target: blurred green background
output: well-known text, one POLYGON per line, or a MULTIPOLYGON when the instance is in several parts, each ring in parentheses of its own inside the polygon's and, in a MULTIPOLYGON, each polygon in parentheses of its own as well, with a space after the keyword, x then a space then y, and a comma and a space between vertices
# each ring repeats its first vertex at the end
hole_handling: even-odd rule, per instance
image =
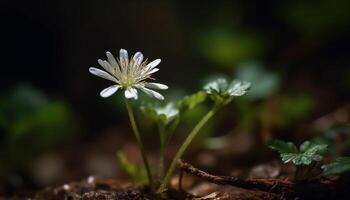
MULTIPOLYGON (((106 177, 122 177, 115 156, 116 150, 123 150, 133 162, 141 163, 128 123, 120 92, 106 100, 98 95, 100 90, 108 86, 108 82, 91 76, 88 72, 89 67, 98 67, 97 58, 105 59, 105 51, 111 51, 115 56, 121 47, 132 53, 140 51, 150 60, 161 58, 160 71, 153 76, 160 82, 170 86, 165 98, 173 100, 199 90, 206 81, 219 76, 241 79, 252 82, 252 89, 246 97, 239 99, 215 117, 196 141, 198 148, 229 152, 224 154, 228 160, 243 149, 258 150, 272 137, 299 141, 317 136, 321 140, 341 140, 345 145, 338 154, 345 154, 350 144, 348 139, 350 115, 349 99, 350 83, 350 1, 345 0, 291 1, 203 1, 199 2, 162 0, 158 1, 20 1, 14 0, 1 3, 2 69, 0 80, 0 194, 9 194, 83 178, 91 174, 106 177)), ((173 147, 169 148, 170 155, 194 123, 208 111, 208 105, 204 104, 184 116, 175 137, 173 147)), ((154 126, 143 119, 140 124, 145 133, 143 137, 151 145, 156 135, 154 126)), ((263 154, 252 158, 267 159, 263 154)), ((149 152, 154 152, 157 147, 151 147, 149 152)))

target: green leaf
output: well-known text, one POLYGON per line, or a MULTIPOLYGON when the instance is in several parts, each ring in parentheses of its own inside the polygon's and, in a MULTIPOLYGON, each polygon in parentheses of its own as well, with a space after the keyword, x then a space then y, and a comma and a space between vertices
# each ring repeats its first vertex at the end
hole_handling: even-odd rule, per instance
POLYGON ((231 96, 241 96, 246 94, 248 89, 251 87, 251 83, 243 81, 235 80, 233 80, 230 84, 227 89, 227 93, 231 96))
POLYGON ((178 107, 179 107, 181 111, 189 110, 192 109, 198 105, 206 100, 207 96, 206 92, 200 91, 188 96, 186 96, 178 103, 178 107))
POLYGON ((208 83, 204 86, 204 90, 209 94, 219 93, 220 94, 225 94, 227 90, 228 84, 227 80, 223 78, 219 78, 217 79, 212 81, 208 83))
POLYGON ((345 173, 350 172, 350 157, 342 157, 338 158, 333 162, 329 164, 321 166, 324 172, 325 175, 334 175, 341 174, 345 173))
POLYGON ((118 151, 116 155, 122 169, 128 176, 131 180, 141 183, 145 183, 147 182, 147 178, 146 169, 143 167, 139 167, 134 164, 129 162, 129 161, 123 152, 119 151, 118 151))
POLYGON ((323 144, 318 144, 307 141, 300 145, 299 150, 297 149, 295 145, 290 142, 277 141, 274 141, 270 142, 269 147, 279 152, 282 160, 285 163, 291 162, 295 164, 296 165, 309 165, 314 161, 318 162, 322 160, 323 159, 323 155, 327 152, 327 146, 329 145, 323 144))
POLYGON ((141 109, 147 116, 153 120, 158 123, 161 123, 162 125, 166 125, 168 124, 176 118, 179 114, 179 110, 175 105, 175 104, 171 102, 172 103, 167 103, 166 105, 162 106, 153 104, 149 104, 145 106, 142 106, 141 109))
POLYGON ((238 80, 234 80, 229 84, 227 80, 223 78, 219 78, 206 84, 203 88, 204 91, 208 94, 209 94, 212 99, 217 103, 227 103, 231 101, 233 97, 240 96, 244 95, 250 87, 252 85, 248 82, 238 80))
POLYGON ((279 140, 273 140, 269 142, 268 145, 271 149, 273 149, 277 151, 281 154, 292 153, 297 153, 298 151, 297 147, 291 142, 286 142, 279 140))

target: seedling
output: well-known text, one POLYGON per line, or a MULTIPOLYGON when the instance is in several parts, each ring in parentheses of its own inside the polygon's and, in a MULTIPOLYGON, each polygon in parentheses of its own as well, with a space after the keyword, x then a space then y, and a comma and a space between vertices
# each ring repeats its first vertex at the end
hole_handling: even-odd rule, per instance
POLYGON ((164 106, 157 105, 153 104, 149 104, 145 106, 142 106, 141 109, 144 113, 146 115, 156 123, 158 127, 159 132, 160 144, 160 153, 159 166, 158 173, 159 179, 162 179, 164 172, 164 165, 165 149, 169 142, 173 133, 175 130, 179 122, 179 110, 175 105, 174 103, 169 103, 164 106))
MULTIPOLYGON (((229 84, 226 79, 219 79, 214 81, 213 81, 204 86, 203 90, 214 102, 214 103, 211 109, 196 125, 189 134, 183 143, 180 147, 171 163, 169 168, 162 182, 158 191, 160 192, 164 190, 172 175, 175 169, 177 162, 183 155, 186 150, 195 137, 199 132, 204 125, 209 121, 220 108, 225 105, 232 101, 234 97, 241 96, 245 94, 250 87, 250 83, 234 80, 229 84)), ((182 105, 185 106, 190 107, 202 101, 204 96, 200 94, 202 93, 198 93, 193 96, 189 97, 182 102, 182 105)))
POLYGON ((269 143, 269 147, 279 152, 281 158, 284 163, 293 163, 296 167, 295 177, 295 181, 301 181, 309 179, 316 175, 314 174, 316 167, 319 167, 320 161, 322 161, 324 155, 327 151, 327 144, 319 144, 313 143, 306 141, 299 146, 299 150, 292 142, 286 142, 278 140, 274 140, 269 143))
MULTIPOLYGON (((175 169, 177 162, 182 156, 195 137, 204 126, 220 108, 229 103, 236 97, 244 95, 250 87, 250 83, 236 80, 229 82, 225 79, 217 79, 204 86, 203 90, 186 97, 177 103, 168 103, 163 106, 155 103, 142 106, 144 113, 157 124, 159 130, 160 144, 160 154, 159 171, 158 176, 160 180, 160 184, 157 191, 160 192, 164 191, 175 169), (209 97, 214 101, 211 109, 194 127, 176 153, 164 177, 163 175, 164 167, 164 155, 165 149, 171 137, 179 122, 180 115, 186 111, 190 110, 207 99, 209 97)), ((156 186, 152 174, 144 149, 139 130, 136 124, 130 99, 138 100, 138 89, 150 96, 160 100, 164 99, 163 95, 151 89, 157 89, 164 90, 169 88, 166 85, 147 81, 158 69, 156 66, 160 63, 160 59, 157 59, 148 64, 144 61, 142 53, 138 52, 129 60, 128 53, 125 49, 120 49, 120 58, 116 60, 110 52, 106 53, 108 61, 98 60, 98 62, 106 71, 95 68, 89 68, 90 73, 103 78, 114 82, 115 84, 101 91, 100 94, 103 97, 109 97, 119 90, 124 90, 124 94, 126 98, 125 102, 133 131, 141 153, 149 183, 153 190, 156 186)), ((126 172, 130 175, 135 175, 137 170, 135 166, 129 163, 124 155, 119 153, 118 156, 126 172)))

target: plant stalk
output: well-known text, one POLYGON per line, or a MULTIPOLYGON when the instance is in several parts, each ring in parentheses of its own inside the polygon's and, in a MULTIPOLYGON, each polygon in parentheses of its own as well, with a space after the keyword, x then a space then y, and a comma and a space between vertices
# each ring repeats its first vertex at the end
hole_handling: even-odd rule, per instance
POLYGON ((218 110, 219 106, 217 103, 197 124, 187 137, 184 142, 179 149, 176 154, 173 160, 172 161, 170 166, 167 172, 165 177, 161 183, 160 188, 159 186, 158 192, 163 192, 168 183, 171 177, 172 176, 177 164, 177 162, 183 155, 185 151, 194 138, 198 133, 200 130, 207 122, 216 112, 218 110))
POLYGON ((132 128, 138 145, 140 150, 146 171, 148 178, 149 183, 151 187, 152 189, 154 185, 154 184, 151 171, 150 168, 145 152, 143 143, 142 142, 140 134, 136 124, 134 115, 132 107, 130 100, 125 99, 127 100, 125 101, 129 117, 132 128))
POLYGON ((160 142, 160 151, 159 168, 159 180, 161 180, 163 178, 164 172, 165 149, 165 126, 163 125, 159 125, 160 142))

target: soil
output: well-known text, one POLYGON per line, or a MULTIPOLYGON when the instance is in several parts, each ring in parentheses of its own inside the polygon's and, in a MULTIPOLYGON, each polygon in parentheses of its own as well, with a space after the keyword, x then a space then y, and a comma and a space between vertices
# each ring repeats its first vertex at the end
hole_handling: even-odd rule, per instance
POLYGON ((212 175, 197 169, 186 163, 182 163, 181 168, 183 173, 191 174, 185 178, 197 179, 201 181, 194 186, 186 187, 183 179, 176 187, 181 189, 170 189, 159 195, 152 194, 150 189, 146 186, 133 184, 113 179, 104 179, 93 177, 77 182, 73 182, 59 186, 60 187, 49 188, 30 194, 23 195, 10 198, 0 198, 0 200, 10 199, 11 200, 264 200, 284 200, 294 199, 292 200, 313 199, 325 200, 334 199, 347 199, 347 194, 349 190, 349 181, 343 181, 348 179, 329 179, 317 180, 305 183, 300 183, 296 184, 288 180, 276 179, 257 179, 243 180, 231 177, 218 176, 212 175))

